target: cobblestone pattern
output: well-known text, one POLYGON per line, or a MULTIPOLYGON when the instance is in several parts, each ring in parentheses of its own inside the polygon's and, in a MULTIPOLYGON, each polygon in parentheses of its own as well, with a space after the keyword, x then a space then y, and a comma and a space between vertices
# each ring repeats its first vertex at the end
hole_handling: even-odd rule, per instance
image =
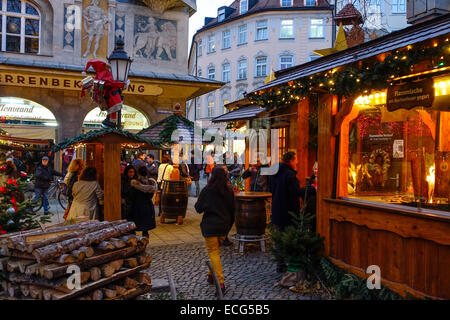
MULTIPOLYGON (((226 289, 225 300, 317 300, 323 298, 319 297, 305 296, 290 291, 286 288, 273 286, 281 279, 281 274, 276 273, 276 265, 272 262, 270 254, 261 252, 258 248, 247 247, 242 255, 231 245, 230 247, 221 247, 221 253, 226 289)), ((208 256, 203 242, 177 245, 154 247, 148 249, 153 258, 151 266, 147 271, 153 279, 160 278, 167 279, 167 269, 171 269, 177 291, 187 300, 215 300, 215 286, 206 282, 208 268, 206 264, 208 256)))

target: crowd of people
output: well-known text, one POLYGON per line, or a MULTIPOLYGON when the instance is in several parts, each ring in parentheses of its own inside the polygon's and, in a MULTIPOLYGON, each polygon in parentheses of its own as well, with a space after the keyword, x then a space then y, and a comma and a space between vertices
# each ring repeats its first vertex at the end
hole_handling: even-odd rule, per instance
MULTIPOLYGON (((297 157, 295 152, 288 152, 284 154, 277 173, 271 176, 261 174, 263 168, 269 165, 263 165, 258 157, 257 162, 245 170, 241 160, 237 153, 224 153, 221 163, 216 163, 214 153, 206 154, 204 164, 198 164, 194 162, 195 155, 193 150, 189 159, 181 153, 179 166, 180 178, 193 181, 189 184, 189 194, 194 185, 197 199, 194 207, 198 213, 203 214, 200 226, 205 242, 207 251, 223 292, 225 292, 225 284, 220 257, 220 246, 233 244, 228 239, 228 235, 234 223, 235 211, 234 213, 235 193, 231 182, 233 178, 250 179, 250 191, 266 191, 272 193, 272 210, 271 221, 276 229, 283 232, 292 222, 289 212, 300 214, 302 198, 307 211, 315 214, 318 167, 316 161, 311 176, 303 188, 297 178, 297 157), (206 186, 201 190, 199 182, 203 171, 203 177, 207 179, 206 186)), ((171 178, 174 167, 169 155, 164 155, 159 163, 152 154, 139 153, 136 158, 132 157, 130 162, 122 162, 121 190, 122 218, 135 222, 138 231, 148 238, 150 230, 156 228, 154 204, 152 200, 155 193, 161 190, 163 181, 171 178)), ((97 179, 97 168, 87 166, 83 160, 78 158, 71 161, 64 178, 67 189, 68 205, 65 215, 65 219, 73 219, 80 216, 87 216, 91 219, 99 219, 99 206, 103 201, 103 193, 97 179)), ((49 165, 49 157, 43 156, 35 172, 35 199, 42 197, 45 214, 49 212, 47 193, 54 176, 63 176, 49 165)), ((7 158, 5 176, 16 179, 20 174, 13 158, 7 158)), ((277 265, 277 272, 286 272, 286 264, 282 263, 277 265)), ((210 271, 206 281, 214 283, 210 271)))

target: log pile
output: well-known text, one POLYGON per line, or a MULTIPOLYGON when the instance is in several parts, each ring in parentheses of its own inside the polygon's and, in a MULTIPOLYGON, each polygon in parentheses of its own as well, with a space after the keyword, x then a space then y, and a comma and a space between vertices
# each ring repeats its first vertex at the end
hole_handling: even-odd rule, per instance
POLYGON ((136 228, 135 223, 124 220, 109 222, 100 222, 95 220, 81 222, 73 225, 52 227, 45 230, 37 229, 8 234, 0 236, 0 299, 29 299, 62 300, 74 299, 87 300, 122 300, 131 299, 149 291, 151 287, 150 277, 142 271, 150 266, 151 256, 145 252, 149 239, 129 233, 136 228))

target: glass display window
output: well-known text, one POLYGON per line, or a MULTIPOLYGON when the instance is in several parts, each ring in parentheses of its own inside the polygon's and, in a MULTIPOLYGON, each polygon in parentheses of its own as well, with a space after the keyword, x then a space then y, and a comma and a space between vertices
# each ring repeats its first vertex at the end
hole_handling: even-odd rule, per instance
POLYGON ((450 212, 450 100, 440 99, 450 91, 450 79, 434 80, 435 102, 431 107, 400 108, 394 111, 388 111, 386 103, 386 92, 375 92, 367 96, 362 96, 355 99, 351 110, 342 123, 339 155, 338 192, 339 197, 402 205, 422 209, 432 209, 450 212))

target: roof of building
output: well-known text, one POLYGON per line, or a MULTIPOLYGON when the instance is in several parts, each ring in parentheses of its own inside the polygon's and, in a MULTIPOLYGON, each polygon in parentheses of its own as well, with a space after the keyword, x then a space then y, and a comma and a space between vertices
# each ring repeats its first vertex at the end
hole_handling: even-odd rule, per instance
POLYGON ((247 105, 235 110, 231 111, 220 116, 216 117, 211 120, 214 123, 221 122, 225 122, 239 120, 245 120, 252 119, 256 117, 260 114, 265 111, 265 109, 260 107, 257 105, 247 105))
POLYGON ((262 0, 248 1, 249 5, 248 11, 244 14, 240 14, 239 4, 240 0, 235 0, 228 8, 232 9, 232 13, 230 9, 230 14, 226 16, 224 20, 220 22, 218 21, 218 17, 213 18, 206 24, 200 29, 196 32, 198 33, 217 26, 223 24, 227 23, 231 21, 252 15, 258 13, 269 11, 290 11, 331 10, 330 6, 326 0, 317 0, 317 6, 304 6, 304 0, 293 0, 293 7, 281 7, 281 0, 262 0), (253 6, 250 5, 254 2, 253 6))
POLYGON ((397 31, 391 33, 387 35, 335 53, 325 56, 319 58, 310 62, 279 71, 275 73, 276 79, 253 91, 254 92, 284 84, 292 80, 303 78, 338 67, 376 56, 383 53, 398 49, 434 38, 439 36, 443 36, 450 33, 450 13, 437 18, 397 31))
MULTIPOLYGON (((152 72, 130 71, 129 76, 134 77, 139 77, 143 78, 173 81, 194 82, 192 83, 211 84, 222 85, 223 83, 219 81, 209 79, 185 74, 161 73, 152 72)), ((78 72, 84 72, 84 66, 66 64, 62 63, 55 63, 36 61, 32 61, 15 59, 3 57, 0 57, 0 64, 19 66, 58 70, 78 72)))
POLYGON ((180 136, 180 142, 186 143, 197 144, 202 144, 202 135, 199 140, 195 135, 195 127, 194 123, 181 115, 173 114, 169 116, 145 129, 142 130, 137 134, 141 137, 151 142, 151 144, 156 146, 162 149, 168 149, 174 143, 172 140, 172 135, 175 130, 179 130, 180 136))
POLYGON ((363 20, 360 12, 354 7, 352 3, 349 3, 343 7, 336 15, 334 19, 338 24, 342 21, 343 25, 352 24, 353 21, 355 21, 359 24, 363 23, 363 20))
POLYGON ((52 150, 55 152, 69 147, 79 143, 84 143, 93 142, 99 138, 109 134, 117 135, 122 137, 131 142, 140 143, 144 145, 151 146, 153 145, 146 138, 118 128, 101 128, 103 129, 90 131, 86 133, 79 134, 79 135, 69 139, 67 139, 52 147, 52 150))

